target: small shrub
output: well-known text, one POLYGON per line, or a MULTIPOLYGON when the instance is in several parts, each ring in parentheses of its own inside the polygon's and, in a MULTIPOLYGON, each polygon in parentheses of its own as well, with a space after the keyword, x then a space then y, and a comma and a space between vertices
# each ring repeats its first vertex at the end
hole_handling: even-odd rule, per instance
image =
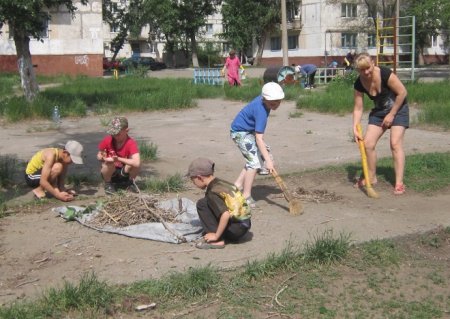
POLYGON ((16 172, 16 169, 18 165, 18 160, 16 156, 14 155, 0 155, 0 187, 4 187, 8 185, 13 182, 13 179, 16 172))
POLYGON ((332 230, 326 230, 323 234, 314 236, 314 242, 306 242, 305 246, 304 257, 305 261, 310 262, 316 262, 320 264, 325 264, 340 260, 344 258, 347 254, 350 247, 350 235, 348 234, 340 233, 339 237, 335 238, 332 230))
POLYGON ((150 144, 145 141, 138 141, 139 152, 140 154, 140 158, 145 161, 153 161, 157 159, 157 153, 158 149, 157 145, 152 142, 150 144))

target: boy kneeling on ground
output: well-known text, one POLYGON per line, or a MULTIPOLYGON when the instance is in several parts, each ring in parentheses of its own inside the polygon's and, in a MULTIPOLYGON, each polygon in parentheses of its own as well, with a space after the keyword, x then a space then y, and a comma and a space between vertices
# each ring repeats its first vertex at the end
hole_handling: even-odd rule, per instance
POLYGON ((233 184, 215 177, 214 172, 215 163, 208 159, 204 158, 196 158, 190 165, 187 174, 196 187, 206 190, 204 198, 197 201, 197 210, 203 229, 203 242, 197 243, 196 247, 202 249, 211 249, 224 248, 226 241, 237 241, 245 235, 249 230, 251 226, 251 210, 241 192, 233 184))

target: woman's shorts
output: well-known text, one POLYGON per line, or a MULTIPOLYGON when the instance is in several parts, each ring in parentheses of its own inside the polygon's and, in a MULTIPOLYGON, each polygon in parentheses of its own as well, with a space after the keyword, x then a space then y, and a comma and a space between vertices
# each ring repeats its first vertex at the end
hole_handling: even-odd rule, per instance
POLYGON ((249 132, 240 131, 236 132, 231 130, 230 135, 233 140, 238 147, 244 157, 246 161, 245 166, 246 169, 259 169, 263 166, 260 160, 259 150, 256 143, 255 135, 249 132))
MULTIPOLYGON (((399 110, 395 116, 393 121, 392 126, 402 126, 406 128, 410 127, 409 126, 409 108, 408 104, 404 104, 399 110)), ((369 124, 375 125, 377 126, 381 126, 383 121, 385 117, 389 112, 390 111, 389 109, 385 109, 381 110, 374 109, 370 112, 369 117, 369 124)))

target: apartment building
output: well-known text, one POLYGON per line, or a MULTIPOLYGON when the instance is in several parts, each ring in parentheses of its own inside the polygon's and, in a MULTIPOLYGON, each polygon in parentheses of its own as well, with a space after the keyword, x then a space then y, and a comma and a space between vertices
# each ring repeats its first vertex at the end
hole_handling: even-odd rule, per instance
MULTIPOLYGON (((102 62, 103 56, 102 4, 101 0, 90 0, 87 5, 82 5, 78 2, 74 2, 78 9, 73 17, 63 6, 50 10, 51 18, 45 25, 42 35, 42 42, 31 38, 30 49, 32 56, 32 61, 37 74, 53 75, 62 74, 67 74, 71 75, 82 74, 90 76, 103 76, 102 62)), ((4 25, 0 37, 0 72, 17 72, 17 62, 15 45, 8 25, 4 25)))
MULTIPOLYGON (((325 66, 334 61, 341 63, 349 50, 355 49, 359 52, 366 51, 373 55, 377 54, 376 43, 376 36, 373 22, 368 16, 366 7, 363 1, 343 1, 333 4, 325 0, 302 0, 300 7, 287 7, 288 48, 289 64, 313 63, 319 66, 325 66)), ((117 33, 116 27, 102 22, 102 0, 90 0, 87 6, 77 4, 78 8, 73 19, 69 13, 59 9, 51 12, 52 17, 44 33, 43 41, 31 40, 30 47, 37 74, 84 74, 92 76, 102 76, 102 57, 112 57, 111 41, 117 33)), ((189 63, 181 53, 173 57, 166 54, 164 39, 159 39, 149 27, 144 27, 138 37, 129 36, 124 46, 120 51, 118 57, 129 57, 133 54, 150 57, 166 62, 168 66, 188 66, 189 63)), ((221 47, 224 58, 232 47, 218 35, 224 30, 221 12, 208 17, 206 27, 198 34, 198 43, 214 42, 221 47)), ((0 36, 0 71, 12 71, 17 71, 14 42, 6 24, 0 36)), ((264 46, 261 62, 263 66, 282 65, 281 27, 268 36, 264 46)), ((425 63, 449 61, 442 37, 432 37, 432 45, 425 50, 425 63)), ((256 55, 257 48, 255 43, 246 55, 250 57, 256 55)), ((129 0, 115 0, 117 6, 129 6, 129 0)))

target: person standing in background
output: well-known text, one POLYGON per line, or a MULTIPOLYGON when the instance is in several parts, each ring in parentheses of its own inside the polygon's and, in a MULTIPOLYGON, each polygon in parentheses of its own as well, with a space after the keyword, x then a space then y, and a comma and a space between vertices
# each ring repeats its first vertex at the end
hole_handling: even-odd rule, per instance
POLYGON ((238 57, 237 58, 235 50, 231 50, 229 53, 229 57, 227 57, 223 68, 221 72, 223 77, 225 74, 225 70, 227 70, 227 76, 228 82, 230 86, 240 86, 241 84, 239 73, 239 69, 243 69, 238 57))

